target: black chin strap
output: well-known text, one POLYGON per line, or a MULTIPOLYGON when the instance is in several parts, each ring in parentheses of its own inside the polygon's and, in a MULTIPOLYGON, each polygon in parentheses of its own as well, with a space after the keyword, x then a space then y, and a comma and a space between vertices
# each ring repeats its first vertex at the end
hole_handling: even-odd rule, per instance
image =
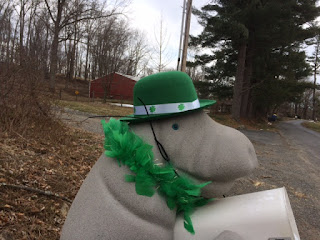
MULTIPOLYGON (((170 159, 162 144, 159 142, 157 138, 153 127, 152 122, 150 119, 149 122, 154 138, 154 139, 156 143, 160 153, 164 160, 168 162, 169 163, 170 163, 170 159)), ((138 99, 143 105, 146 111, 148 118, 149 116, 149 114, 146 106, 139 96, 138 99)), ((175 169, 174 171, 177 176, 179 176, 179 175, 176 171, 175 169)))

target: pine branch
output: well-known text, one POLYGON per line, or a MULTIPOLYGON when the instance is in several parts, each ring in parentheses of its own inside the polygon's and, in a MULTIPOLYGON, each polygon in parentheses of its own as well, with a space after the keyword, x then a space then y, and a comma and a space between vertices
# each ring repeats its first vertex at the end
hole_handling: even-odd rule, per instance
POLYGON ((17 185, 4 183, 0 183, 0 188, 1 186, 16 189, 20 189, 28 191, 37 193, 43 195, 47 196, 54 197, 61 199, 67 202, 72 203, 72 202, 73 201, 68 198, 60 195, 56 193, 54 193, 50 191, 46 191, 35 188, 30 187, 21 185, 17 185))

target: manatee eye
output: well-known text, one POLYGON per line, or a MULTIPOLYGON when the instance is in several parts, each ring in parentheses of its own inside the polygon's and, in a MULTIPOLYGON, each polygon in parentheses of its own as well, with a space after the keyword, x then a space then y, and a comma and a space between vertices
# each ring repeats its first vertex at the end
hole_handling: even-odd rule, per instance
POLYGON ((176 123, 175 122, 172 126, 172 127, 174 130, 178 130, 179 129, 179 125, 176 123))

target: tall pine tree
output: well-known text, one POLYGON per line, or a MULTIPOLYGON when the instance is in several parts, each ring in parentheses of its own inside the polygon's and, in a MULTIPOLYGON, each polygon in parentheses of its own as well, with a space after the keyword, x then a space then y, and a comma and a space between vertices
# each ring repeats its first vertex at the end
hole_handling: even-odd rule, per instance
POLYGON ((223 82, 234 78, 232 115, 236 119, 263 116, 275 106, 289 99, 294 95, 299 95, 304 89, 305 85, 298 82, 309 74, 310 70, 305 60, 305 53, 300 50, 300 46, 305 40, 314 36, 314 31, 306 25, 319 15, 319 10, 316 6, 315 0, 229 0, 218 0, 213 4, 209 4, 194 12, 198 17, 200 24, 204 25, 204 30, 199 36, 191 38, 191 44, 205 48, 212 49, 212 55, 208 54, 197 56, 197 63, 202 64, 215 63, 208 70, 207 78, 218 79, 223 82), (292 90, 289 94, 288 89, 292 90))

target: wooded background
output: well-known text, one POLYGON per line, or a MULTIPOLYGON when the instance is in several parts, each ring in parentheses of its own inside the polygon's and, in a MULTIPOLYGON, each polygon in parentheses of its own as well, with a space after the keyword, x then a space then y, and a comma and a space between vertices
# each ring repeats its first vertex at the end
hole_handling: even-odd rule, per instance
MULTIPOLYGON (((187 72, 194 80, 200 97, 217 99, 226 103, 232 102, 232 115, 237 121, 241 118, 264 118, 271 114, 280 112, 286 115, 302 115, 302 117, 315 119, 319 114, 319 94, 317 90, 316 79, 319 66, 319 28, 316 20, 320 13, 316 0, 265 0, 225 1, 215 0, 200 9, 194 9, 193 12, 204 29, 200 36, 191 36, 187 72), (306 55, 306 46, 310 46, 308 56, 306 55)), ((12 1, 0 0, 0 72, 13 66, 27 67, 37 71, 40 79, 47 83, 51 92, 55 92, 57 74, 65 76, 65 89, 68 89, 76 77, 87 81, 115 72, 142 77, 156 72, 170 70, 167 45, 169 40, 162 16, 155 28, 155 44, 151 44, 143 33, 131 27, 127 17, 130 0, 99 1, 95 0, 18 0, 12 1)))
POLYGON ((237 121, 241 118, 256 118, 275 113, 280 110, 280 106, 287 102, 287 108, 294 104, 295 115, 299 114, 298 107, 303 107, 302 113, 306 119, 308 110, 312 110, 312 118, 315 119, 317 111, 316 104, 320 100, 316 95, 316 78, 319 65, 319 28, 316 20, 319 15, 319 9, 315 0, 306 1, 292 0, 256 0, 240 1, 218 0, 194 11, 205 30, 199 35, 192 37, 191 44, 196 47, 207 49, 206 53, 196 55, 195 65, 205 66, 205 77, 207 84, 202 84, 204 88, 211 87, 213 92, 219 97, 225 97, 232 98, 232 115, 237 121), (306 58, 306 45, 314 46, 313 54, 306 58), (306 78, 313 74, 314 80, 312 85, 306 78))

